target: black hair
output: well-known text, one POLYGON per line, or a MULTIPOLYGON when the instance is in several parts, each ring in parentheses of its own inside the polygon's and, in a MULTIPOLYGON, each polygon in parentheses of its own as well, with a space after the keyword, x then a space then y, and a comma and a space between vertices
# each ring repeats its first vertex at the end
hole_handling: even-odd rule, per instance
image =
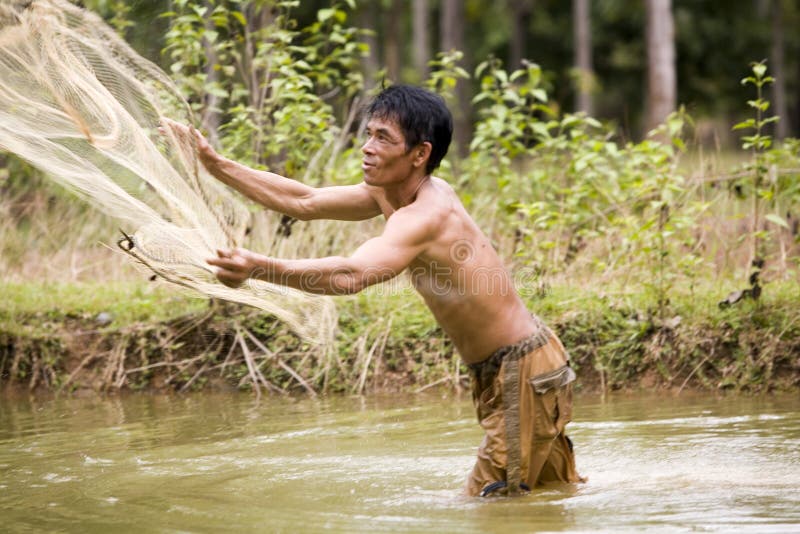
POLYGON ((438 95, 422 88, 408 85, 393 85, 381 91, 366 109, 367 117, 393 120, 397 123, 405 139, 406 149, 410 150, 421 143, 426 142, 431 143, 432 149, 425 170, 429 174, 436 169, 447 152, 452 138, 453 123, 452 116, 443 99, 438 95))

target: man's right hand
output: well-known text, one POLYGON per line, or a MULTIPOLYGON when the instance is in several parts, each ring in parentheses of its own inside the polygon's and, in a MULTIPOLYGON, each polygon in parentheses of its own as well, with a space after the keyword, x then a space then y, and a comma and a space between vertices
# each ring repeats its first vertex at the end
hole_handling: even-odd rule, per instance
POLYGON ((161 117, 159 131, 162 135, 166 135, 170 130, 178 139, 194 138, 196 145, 198 158, 207 168, 215 161, 219 159, 219 155, 213 148, 208 141, 197 129, 190 125, 185 125, 165 117, 161 117))

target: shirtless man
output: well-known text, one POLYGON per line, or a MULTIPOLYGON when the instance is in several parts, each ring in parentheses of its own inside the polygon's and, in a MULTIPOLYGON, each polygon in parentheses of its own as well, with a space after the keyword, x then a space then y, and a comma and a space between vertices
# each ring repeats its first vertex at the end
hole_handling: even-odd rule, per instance
POLYGON ((474 401, 485 437, 465 490, 469 495, 512 494, 549 481, 578 482, 571 445, 563 430, 571 415, 571 383, 576 375, 568 366, 567 355, 557 337, 526 309, 496 251, 466 211, 452 187, 431 174, 447 152, 452 134, 452 116, 441 98, 425 90, 408 86, 391 86, 378 95, 367 110, 366 139, 362 148, 363 183, 357 185, 314 188, 272 173, 253 170, 218 155, 197 133, 201 161, 216 178, 267 208, 301 220, 320 219, 361 220, 383 215, 387 222, 382 234, 363 243, 351 255, 310 259, 278 259, 243 249, 221 250, 207 262, 215 267, 218 280, 235 288, 252 277, 314 293, 332 295, 350 294, 409 270, 413 284, 472 372, 474 401))

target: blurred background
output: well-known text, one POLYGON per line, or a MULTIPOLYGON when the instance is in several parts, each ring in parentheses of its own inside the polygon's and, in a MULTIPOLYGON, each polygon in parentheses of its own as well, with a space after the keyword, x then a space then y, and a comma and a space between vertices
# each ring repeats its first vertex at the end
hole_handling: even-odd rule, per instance
MULTIPOLYGON (((597 118, 613 122, 620 136, 637 140, 664 117, 664 110, 684 104, 697 122, 702 141, 730 147, 736 140, 730 133, 730 124, 747 112, 740 104, 749 93, 737 82, 749 73, 749 62, 765 60, 776 81, 769 90, 774 113, 782 117, 775 130, 776 138, 799 135, 800 118, 800 5, 796 0, 531 0, 365 0, 354 2, 333 2, 329 0, 299 0, 291 11, 301 29, 316 21, 318 10, 339 6, 351 12, 346 24, 369 30, 362 38, 371 47, 361 66, 368 79, 422 83, 430 73, 429 63, 439 51, 460 50, 464 56, 458 63, 471 74, 477 65, 491 56, 499 59, 508 71, 520 68, 525 60, 540 64, 550 99, 565 111, 583 110, 597 118)), ((162 53, 170 19, 158 16, 186 2, 86 0, 81 3, 120 25, 127 40, 142 54, 166 68, 171 61, 162 53)), ((463 127, 475 119, 469 101, 479 90, 478 80, 459 82, 459 104, 463 127)), ((251 24, 268 24, 270 16, 262 14, 260 19, 248 17, 251 24)), ((245 2, 249 9, 259 10, 259 2, 245 2)))

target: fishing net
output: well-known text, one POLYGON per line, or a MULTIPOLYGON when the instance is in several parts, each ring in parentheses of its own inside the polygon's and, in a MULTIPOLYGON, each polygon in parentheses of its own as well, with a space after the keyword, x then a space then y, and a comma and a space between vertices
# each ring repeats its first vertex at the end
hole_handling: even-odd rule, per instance
POLYGON ((170 127, 159 133, 162 116, 184 124, 192 124, 192 112, 167 75, 135 52, 96 15, 62 0, 0 0, 0 148, 21 156, 117 220, 127 232, 118 244, 124 251, 165 280, 214 297, 258 307, 278 317, 307 340, 328 341, 335 315, 332 300, 254 280, 235 290, 218 283, 205 259, 214 256, 217 249, 242 246, 251 217, 246 205, 226 187, 215 180, 198 161, 194 136, 170 127))

